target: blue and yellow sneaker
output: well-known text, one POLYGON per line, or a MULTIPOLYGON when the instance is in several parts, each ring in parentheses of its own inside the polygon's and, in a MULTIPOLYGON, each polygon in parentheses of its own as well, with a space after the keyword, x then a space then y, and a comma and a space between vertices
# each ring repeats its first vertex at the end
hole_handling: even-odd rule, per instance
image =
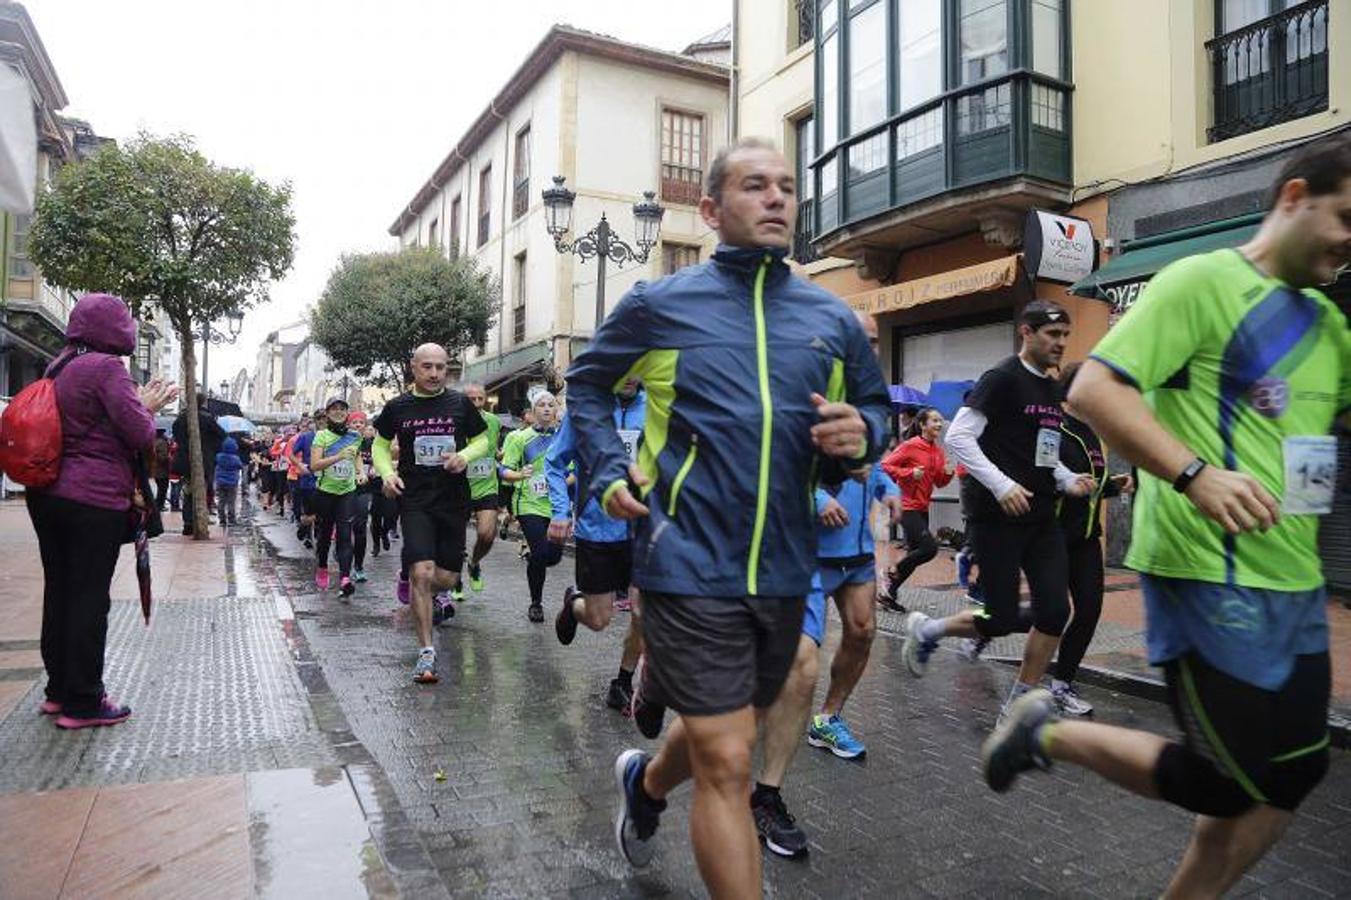
POLYGON ((846 722, 838 715, 826 716, 818 714, 814 716, 808 727, 806 739, 811 746, 828 750, 836 756, 843 759, 853 759, 863 756, 866 752, 866 747, 855 738, 846 722))

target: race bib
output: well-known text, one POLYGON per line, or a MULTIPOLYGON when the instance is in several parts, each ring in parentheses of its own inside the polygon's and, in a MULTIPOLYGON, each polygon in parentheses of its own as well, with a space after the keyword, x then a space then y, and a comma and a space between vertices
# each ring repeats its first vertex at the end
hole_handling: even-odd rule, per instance
POLYGON ((477 459, 470 463, 467 471, 469 479, 476 480, 480 480, 488 478, 493 474, 495 467, 494 459, 489 458, 477 459))
POLYGON ((618 432, 620 438, 624 445, 625 450, 631 461, 637 461, 639 441, 641 435, 641 431, 632 429, 620 429, 618 432))
POLYGON ((1055 429, 1041 428, 1037 432, 1035 452, 1035 466, 1053 468, 1058 464, 1060 456, 1060 448, 1061 432, 1055 429))
POLYGON ((415 438, 413 446, 414 461, 416 465, 428 467, 435 466, 443 466, 445 461, 443 457, 454 451, 455 443, 453 436, 443 435, 420 435, 415 438))
POLYGON ((353 462, 349 459, 343 459, 329 467, 328 471, 333 479, 340 480, 348 480, 354 477, 355 473, 353 462))
POLYGON ((548 488, 547 477, 543 475, 539 475, 532 478, 529 482, 529 487, 532 493, 537 496, 548 496, 548 488))
POLYGON ((1332 512, 1337 463, 1337 439, 1333 436, 1290 436, 1283 441, 1285 484, 1282 512, 1289 514, 1325 515, 1332 512))

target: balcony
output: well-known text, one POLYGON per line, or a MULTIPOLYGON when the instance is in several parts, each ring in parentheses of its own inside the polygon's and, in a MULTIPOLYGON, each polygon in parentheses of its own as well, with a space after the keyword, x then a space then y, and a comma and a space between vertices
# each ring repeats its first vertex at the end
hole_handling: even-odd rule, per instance
POLYGON ((795 18, 794 28, 795 38, 794 49, 814 40, 816 11, 816 0, 790 0, 790 9, 795 18))
POLYGON ((818 157, 811 166, 818 179, 816 245, 824 256, 859 256, 869 245, 900 249, 971 231, 975 222, 986 232, 1008 224, 1029 208, 1067 203, 1072 181, 1071 156, 1070 83, 1026 69, 1021 69, 947 92, 853 136, 818 157))
POLYGON ((1216 142, 1328 109, 1328 0, 1310 0, 1206 42, 1212 68, 1214 107, 1214 124, 1206 131, 1210 142, 1216 142))
POLYGON ((810 198, 804 197, 799 205, 791 250, 791 258, 802 265, 815 261, 819 256, 812 243, 812 238, 815 227, 815 205, 810 198))

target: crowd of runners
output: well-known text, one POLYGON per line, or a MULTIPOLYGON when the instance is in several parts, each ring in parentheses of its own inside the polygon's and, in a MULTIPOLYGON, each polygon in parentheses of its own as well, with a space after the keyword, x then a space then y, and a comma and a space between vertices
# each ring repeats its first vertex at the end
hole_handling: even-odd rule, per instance
POLYGON ((613 764, 619 797, 614 836, 632 866, 651 861, 669 794, 692 780, 690 835, 701 874, 713 897, 758 896, 762 844, 778 856, 805 856, 809 840, 785 802, 792 759, 801 742, 848 760, 865 755, 865 743, 843 714, 869 660, 879 604, 903 611, 897 589, 939 551, 928 517, 934 491, 958 479, 965 526, 957 564, 972 605, 946 619, 908 611, 901 650, 909 674, 922 678, 945 641, 973 661, 995 637, 1025 633, 1023 658, 981 757, 986 782, 1007 791, 1021 773, 1062 762, 1084 766, 1127 789, 1196 812, 1194 836, 1166 892, 1175 896, 1214 896, 1226 890, 1274 843, 1327 766, 1330 659, 1316 529, 1332 502, 1333 421, 1351 405, 1351 343, 1342 313, 1317 289, 1351 261, 1351 142, 1314 144, 1288 162, 1273 188, 1266 220, 1250 243, 1169 265, 1084 362, 1063 358, 1074 322, 1055 301, 1031 300, 1017 313, 1018 351, 982 375, 949 424, 937 408, 909 409, 896 430, 873 321, 788 269, 796 206, 792 169, 769 143, 743 139, 713 159, 699 212, 721 240, 711 260, 630 290, 567 372, 565 399, 537 389, 514 430, 488 409, 482 384, 448 385, 448 354, 434 343, 417 348, 410 361, 411 386, 370 419, 339 398, 247 452, 263 512, 289 513, 315 558, 315 586, 348 601, 365 580, 364 561, 398 544, 403 569, 392 590, 417 621, 412 680, 425 685, 439 680, 435 631, 466 593, 484 591, 483 559, 516 527, 529 588, 522 610, 532 624, 551 621, 562 646, 629 613, 605 701, 661 747, 625 750, 613 764), (1142 572, 1150 662, 1163 668, 1182 741, 1089 721, 1093 710, 1074 685, 1103 606, 1102 505, 1111 497, 1137 493, 1129 566, 1142 572), (904 536, 905 555, 887 571, 877 548, 894 525, 904 536), (827 668, 820 658, 832 603, 841 637, 827 668), (573 577, 547 586, 568 542, 575 546, 573 577), (1103 442, 1136 469, 1110 473, 1103 442), (764 763, 751 771, 758 740, 764 763))

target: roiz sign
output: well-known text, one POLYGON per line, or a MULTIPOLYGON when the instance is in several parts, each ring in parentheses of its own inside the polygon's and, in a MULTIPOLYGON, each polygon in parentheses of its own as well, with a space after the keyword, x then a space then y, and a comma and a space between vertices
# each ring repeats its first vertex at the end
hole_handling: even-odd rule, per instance
POLYGON ((1037 279, 1073 284, 1096 269, 1097 258, 1096 245, 1090 224, 1082 219, 1060 215, 1041 210, 1030 210, 1024 228, 1024 262, 1027 271, 1037 279))

